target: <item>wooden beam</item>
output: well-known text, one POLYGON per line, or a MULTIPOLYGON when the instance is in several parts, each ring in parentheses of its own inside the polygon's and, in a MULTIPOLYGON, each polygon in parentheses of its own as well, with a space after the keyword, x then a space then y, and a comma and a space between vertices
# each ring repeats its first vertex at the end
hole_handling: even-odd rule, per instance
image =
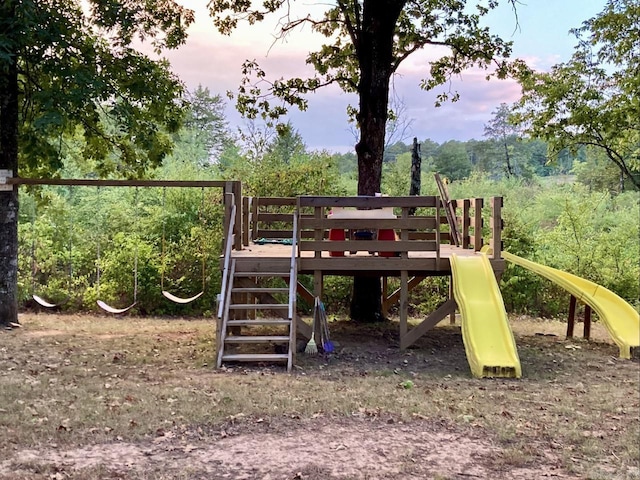
MULTIPOLYGON (((408 273, 405 269, 401 273, 401 288, 399 312, 400 314, 400 339, 405 338, 407 334, 408 324, 408 273)), ((403 349, 402 341, 400 348, 403 349)))
POLYGON ((405 349, 414 343, 427 332, 436 326, 441 321, 453 312, 455 312, 457 305, 454 299, 449 299, 433 312, 418 325, 409 331, 403 336, 400 337, 400 348, 405 349))
MULTIPOLYGON (((383 311, 386 312, 388 311, 390 307, 399 301, 401 293, 401 288, 397 288, 391 295, 387 296, 383 296, 383 311)), ((420 282, 427 277, 421 276, 415 276, 408 280, 408 290, 409 292, 415 288, 420 282)), ((387 292, 383 292, 384 295, 387 292)))
POLYGON ((503 199, 502 197, 491 197, 491 216, 490 220, 491 236, 490 245, 492 249, 492 258, 497 259, 501 259, 502 241, 502 236, 503 222, 501 214, 503 199))
POLYGON ((576 307, 577 300, 575 296, 571 295, 570 300, 568 317, 567 322, 567 327, 566 338, 573 338, 574 332, 575 321, 576 307))
POLYGON ((7 179, 6 183, 12 185, 47 185, 68 186, 123 187, 200 187, 225 188, 228 183, 240 184, 240 181, 227 181, 217 180, 213 181, 197 180, 121 180, 99 179, 54 179, 50 178, 46 179, 16 177, 7 179))
POLYGON ((591 316, 592 310, 590 306, 585 304, 584 313, 584 323, 583 338, 587 340, 591 339, 590 338, 591 328, 591 316))
POLYGON ((471 201, 468 199, 464 199, 462 202, 462 233, 461 237, 462 243, 462 248, 467 249, 469 248, 470 224, 470 217, 471 201))
POLYGON ((307 207, 357 207, 370 209, 390 207, 436 207, 436 196, 416 196, 394 197, 372 197, 368 196, 346 197, 305 196, 298 197, 300 206, 307 207))
POLYGON ((472 240, 474 251, 480 251, 483 245, 483 220, 482 216, 483 202, 483 198, 474 198, 473 201, 474 214, 473 223, 474 234, 472 240))

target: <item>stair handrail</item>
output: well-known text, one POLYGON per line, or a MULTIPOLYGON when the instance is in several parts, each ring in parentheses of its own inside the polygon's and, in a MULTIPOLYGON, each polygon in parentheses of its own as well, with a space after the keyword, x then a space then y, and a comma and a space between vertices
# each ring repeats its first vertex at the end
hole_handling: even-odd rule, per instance
POLYGON ((293 321, 295 316, 295 301, 297 289, 297 265, 296 261, 297 257, 297 250, 298 228, 297 229, 298 218, 297 211, 293 216, 293 226, 292 245, 290 265, 289 299, 289 310, 288 314, 290 319, 293 321))
MULTIPOLYGON (((222 278, 221 292, 218 296, 218 305, 217 318, 221 319, 224 311, 227 295, 226 295, 228 287, 229 267, 231 254, 233 243, 233 232, 235 225, 236 206, 234 201, 232 201, 226 240, 225 244, 224 263, 222 278)), ((230 194, 233 198, 233 194, 230 194)))

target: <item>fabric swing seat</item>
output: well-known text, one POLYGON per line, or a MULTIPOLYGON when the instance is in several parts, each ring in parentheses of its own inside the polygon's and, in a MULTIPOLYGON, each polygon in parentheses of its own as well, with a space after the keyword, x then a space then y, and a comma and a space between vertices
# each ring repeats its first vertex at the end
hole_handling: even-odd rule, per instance
POLYGON ((101 300, 97 300, 97 305, 101 308, 109 313, 116 314, 121 314, 126 312, 135 306, 137 302, 132 303, 130 306, 123 308, 117 308, 110 306, 103 301, 101 300))
POLYGON ((178 297, 167 291, 163 290, 162 293, 166 298, 175 303, 182 304, 187 304, 193 302, 204 294, 204 290, 199 293, 193 296, 188 298, 184 298, 178 297))
POLYGON ((65 304, 69 301, 70 297, 68 297, 62 301, 58 303, 52 303, 48 301, 37 295, 33 294, 32 297, 38 304, 46 308, 55 308, 65 304))

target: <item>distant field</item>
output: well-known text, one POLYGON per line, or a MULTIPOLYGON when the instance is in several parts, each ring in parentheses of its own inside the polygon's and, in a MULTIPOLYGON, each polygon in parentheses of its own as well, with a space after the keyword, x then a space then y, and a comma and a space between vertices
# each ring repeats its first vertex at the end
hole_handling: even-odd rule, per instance
POLYGON ((471 378, 458 325, 438 327, 405 353, 397 349, 397 322, 364 327, 341 320, 330 324, 337 351, 329 356, 299 356, 293 374, 287 374, 281 367, 237 365, 214 370, 215 324, 210 320, 40 315, 21 315, 22 328, 0 333, 0 480, 89 479, 441 479, 640 479, 640 364, 637 358, 630 361, 617 358, 618 350, 597 322, 592 328, 594 342, 564 338, 565 324, 526 318, 511 319, 524 373, 521 380, 481 380, 471 378))

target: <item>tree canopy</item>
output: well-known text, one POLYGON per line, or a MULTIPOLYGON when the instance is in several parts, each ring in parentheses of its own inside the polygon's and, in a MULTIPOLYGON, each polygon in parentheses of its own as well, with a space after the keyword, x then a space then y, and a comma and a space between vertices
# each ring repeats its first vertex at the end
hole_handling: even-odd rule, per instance
POLYGON ((629 179, 636 188, 640 189, 640 63, 640 4, 635 0, 608 0, 603 11, 573 31, 578 40, 573 56, 568 62, 555 65, 550 72, 536 72, 523 68, 518 75, 524 93, 514 119, 526 127, 526 133, 546 140, 549 144, 551 156, 555 156, 566 147, 575 151, 581 145, 592 146, 603 150, 609 160, 617 166, 623 179, 629 179))
MULTIPOLYGON (((193 21, 193 13, 174 2, 102 0, 83 2, 68 0, 10 0, 0 3, 0 87, 4 100, 10 94, 18 96, 18 124, 20 169, 26 172, 51 173, 60 167, 60 154, 66 135, 81 132, 86 141, 85 157, 102 160, 115 153, 123 170, 120 174, 128 176, 140 175, 147 163, 157 165, 171 148, 171 141, 167 133, 176 130, 180 124, 183 106, 176 100, 182 93, 182 84, 170 71, 167 62, 154 60, 134 49, 133 42, 150 41, 156 51, 176 47, 186 40, 186 27, 193 21)), ((12 127, 3 114, 2 129, 12 127)), ((8 113, 3 103, 2 114, 8 113)), ((98 168, 107 166, 99 161, 98 168)))
MULTIPOLYGON (((507 71, 506 57, 511 53, 511 44, 492 34, 480 21, 498 2, 492 1, 471 7, 461 0, 341 0, 314 9, 316 16, 307 9, 295 16, 292 2, 281 0, 266 0, 260 5, 242 0, 211 0, 208 6, 219 32, 230 34, 243 19, 251 24, 264 20, 268 14, 280 12, 280 36, 284 38, 300 27, 309 26, 327 41, 318 50, 309 53, 305 61, 315 69, 315 74, 309 78, 281 78, 271 82, 255 60, 246 60, 242 70, 244 77, 237 94, 237 106, 242 113, 250 117, 262 116, 274 120, 286 113, 288 106, 308 107, 304 94, 335 83, 344 91, 358 93, 360 105, 353 109, 361 135, 356 146, 359 169, 359 194, 372 194, 380 189, 386 123, 389 117, 388 107, 389 83, 403 61, 415 52, 430 46, 446 47, 443 55, 432 61, 421 84, 422 88, 431 89, 448 82, 452 77, 473 66, 488 69, 493 65, 496 69, 491 73, 502 77, 507 71)), ((458 98, 457 92, 448 90, 440 93, 437 102, 458 98)))

